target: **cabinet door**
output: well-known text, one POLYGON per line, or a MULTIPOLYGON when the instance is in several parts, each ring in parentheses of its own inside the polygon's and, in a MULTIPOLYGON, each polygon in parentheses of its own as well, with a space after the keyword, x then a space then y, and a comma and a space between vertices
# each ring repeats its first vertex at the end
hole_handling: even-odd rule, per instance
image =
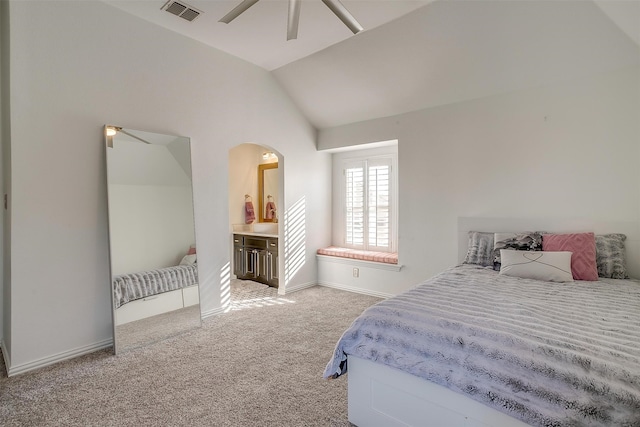
POLYGON ((244 257, 245 259, 245 253, 244 248, 240 246, 236 246, 234 249, 234 255, 233 259, 234 265, 234 274, 239 278, 244 277, 246 273, 245 268, 244 257))
POLYGON ((249 279, 254 278, 258 276, 258 251, 254 249, 250 250, 245 249, 244 252, 245 256, 244 257, 244 276, 249 279))
POLYGON ((268 255, 268 251, 262 250, 257 253, 258 265, 258 277, 262 282, 267 283, 269 279, 269 272, 268 255))
POLYGON ((274 287, 278 287, 279 283, 278 264, 278 252, 269 251, 267 255, 268 273, 268 284, 274 287))

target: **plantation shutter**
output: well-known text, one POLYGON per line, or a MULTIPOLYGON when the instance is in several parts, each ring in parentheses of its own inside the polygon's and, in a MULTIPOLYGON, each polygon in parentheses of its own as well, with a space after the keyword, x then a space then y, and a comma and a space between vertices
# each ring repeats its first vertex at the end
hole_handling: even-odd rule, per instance
POLYGON ((368 189, 368 249, 372 249, 391 250, 391 237, 390 233, 391 223, 391 159, 373 159, 368 162, 368 180, 367 178, 368 189))
POLYGON ((345 190, 345 205, 346 209, 345 216, 345 241, 346 245, 359 248, 364 248, 365 240, 365 162, 353 162, 347 164, 344 171, 346 185, 345 190))
POLYGON ((345 162, 344 168, 345 184, 345 246, 360 249, 386 251, 392 251, 392 238, 391 231, 392 227, 391 172, 392 160, 388 158, 369 158, 371 159, 345 162))

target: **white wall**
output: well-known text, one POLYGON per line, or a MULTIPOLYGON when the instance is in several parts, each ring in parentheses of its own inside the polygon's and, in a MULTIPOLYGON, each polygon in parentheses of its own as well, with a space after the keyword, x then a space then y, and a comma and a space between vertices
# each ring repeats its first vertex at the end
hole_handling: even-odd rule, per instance
POLYGON ((109 214, 112 275, 125 274, 178 265, 183 256, 187 254, 190 245, 195 244, 191 188, 182 186, 119 185, 109 184, 109 214))
POLYGON ((221 285, 229 265, 228 149, 248 141, 275 148, 286 160, 284 210, 288 210, 302 199, 306 200, 304 257, 286 283, 289 288, 316 281, 315 248, 328 244, 330 217, 330 155, 315 152, 316 133, 270 75, 262 69, 124 13, 101 2, 42 2, 10 2, 11 141, 12 145, 13 222, 10 374, 108 345, 112 337, 110 284, 108 279, 106 189, 102 127, 105 123, 191 138, 193 178, 202 310, 211 314, 221 307, 221 285))
POLYGON ((401 272, 395 274, 396 280, 371 284, 361 282, 360 287, 374 286, 378 292, 397 293, 457 262, 457 217, 586 218, 596 220, 640 223, 640 168, 636 167, 640 154, 640 68, 636 66, 610 73, 553 85, 424 110, 392 117, 319 131, 319 149, 328 149, 385 139, 399 138, 399 260, 404 266, 401 272))

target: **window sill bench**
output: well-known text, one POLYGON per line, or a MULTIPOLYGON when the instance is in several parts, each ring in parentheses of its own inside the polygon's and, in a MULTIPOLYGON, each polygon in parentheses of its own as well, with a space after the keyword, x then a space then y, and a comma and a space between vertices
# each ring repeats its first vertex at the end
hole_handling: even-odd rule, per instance
POLYGON ((354 265, 358 265, 364 267, 394 271, 400 271, 403 266, 398 264, 398 258, 397 253, 391 253, 367 251, 344 248, 332 246, 327 248, 318 249, 317 253, 317 257, 325 261, 339 263, 354 265))

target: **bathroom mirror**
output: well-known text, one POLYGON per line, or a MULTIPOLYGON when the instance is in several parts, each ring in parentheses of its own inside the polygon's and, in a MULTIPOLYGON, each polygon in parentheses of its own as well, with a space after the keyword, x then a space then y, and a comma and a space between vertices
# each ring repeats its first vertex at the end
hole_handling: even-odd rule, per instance
POLYGON ((277 222, 278 220, 278 173, 278 162, 272 163, 262 164, 258 166, 258 176, 259 222, 277 222))
POLYGON ((112 126, 105 126, 107 173, 111 288, 114 323, 114 349, 116 353, 162 340, 200 326, 201 320, 193 207, 190 138, 159 134, 112 126))

